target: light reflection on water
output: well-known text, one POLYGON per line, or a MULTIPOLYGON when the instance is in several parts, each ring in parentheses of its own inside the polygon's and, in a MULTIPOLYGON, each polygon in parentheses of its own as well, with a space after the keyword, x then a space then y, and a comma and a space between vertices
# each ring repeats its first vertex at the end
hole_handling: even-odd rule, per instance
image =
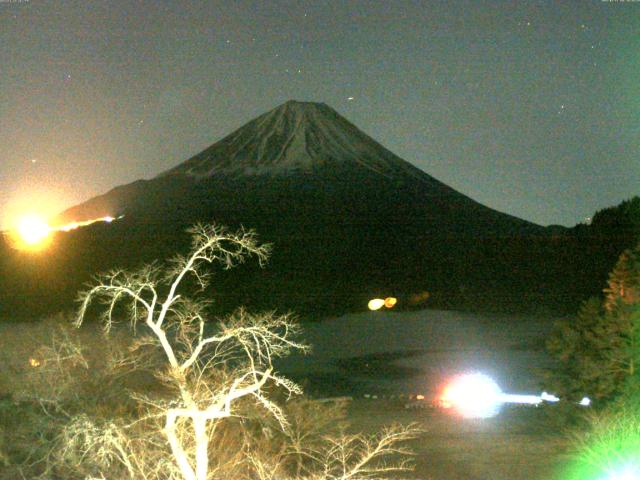
POLYGON ((544 351, 544 339, 552 327, 555 318, 516 316, 501 316, 495 319, 489 316, 447 311, 424 310, 417 312, 370 312, 343 316, 304 326, 303 336, 313 349, 312 353, 305 357, 297 355, 280 362, 279 367, 284 373, 299 378, 318 378, 316 388, 325 388, 327 394, 356 394, 369 390, 374 393, 419 393, 434 396, 451 375, 472 371, 481 371, 492 377, 507 391, 540 391, 538 370, 548 365, 549 360, 544 351), (341 383, 337 390, 332 383, 341 383))

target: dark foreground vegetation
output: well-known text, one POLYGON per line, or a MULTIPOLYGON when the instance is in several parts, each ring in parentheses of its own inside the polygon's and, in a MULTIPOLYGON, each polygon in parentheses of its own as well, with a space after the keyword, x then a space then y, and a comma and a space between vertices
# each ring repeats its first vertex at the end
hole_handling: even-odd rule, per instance
POLYGON ((637 478, 640 474, 640 359, 640 243, 635 248, 624 251, 609 275, 607 285, 600 296, 593 297, 583 303, 576 317, 560 322, 548 341, 549 352, 557 359, 556 367, 547 372, 545 385, 564 399, 555 415, 563 421, 573 435, 574 462, 566 478, 572 480, 594 479, 637 478), (587 414, 576 409, 574 404, 587 394, 593 402, 587 414))
MULTIPOLYGON (((264 211, 245 211, 231 200, 216 202, 213 209, 195 206, 188 216, 182 209, 167 210, 162 206, 171 201, 170 191, 161 189, 148 210, 162 213, 132 212, 113 224, 97 224, 74 232, 57 234, 47 251, 34 254, 14 250, 0 238, 0 313, 4 318, 38 316, 69 309, 78 290, 97 273, 117 267, 133 269, 188 249, 190 239, 184 230, 194 222, 215 218, 231 226, 247 225, 259 230, 262 240, 276 245, 268 270, 247 263, 216 279, 216 289, 206 292, 219 313, 229 313, 239 305, 261 310, 293 311, 307 318, 364 310, 369 298, 392 295, 400 299, 396 308, 439 308, 478 311, 532 311, 574 313, 583 300, 600 292, 621 251, 633 247, 640 229, 640 197, 596 213, 590 225, 580 224, 573 228, 549 227, 511 234, 507 230, 496 236, 482 236, 486 228, 465 217, 458 220, 466 229, 449 232, 436 224, 447 219, 432 219, 420 228, 402 223, 401 219, 421 212, 382 211, 361 199, 358 204, 366 204, 368 211, 350 210, 343 215, 316 217, 314 202, 329 210, 320 194, 323 185, 301 185, 283 185, 276 196, 254 191, 264 211), (305 209, 277 207, 294 204, 305 196, 311 196, 305 209), (438 232, 425 237, 424 231, 438 232)), ((230 190, 251 193, 251 186, 239 184, 230 190)), ((205 184, 201 188, 203 199, 213 187, 205 184)))

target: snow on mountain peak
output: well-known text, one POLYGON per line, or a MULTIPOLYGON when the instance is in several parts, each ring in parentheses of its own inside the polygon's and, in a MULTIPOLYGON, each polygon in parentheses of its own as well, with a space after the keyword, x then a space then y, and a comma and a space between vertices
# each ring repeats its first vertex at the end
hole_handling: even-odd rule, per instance
POLYGON ((287 175, 301 173, 310 173, 322 168, 341 165, 364 168, 388 177, 408 174, 416 179, 426 175, 376 142, 324 103, 303 102, 290 100, 253 120, 185 162, 161 174, 160 176, 183 175, 199 178, 221 175, 287 175))

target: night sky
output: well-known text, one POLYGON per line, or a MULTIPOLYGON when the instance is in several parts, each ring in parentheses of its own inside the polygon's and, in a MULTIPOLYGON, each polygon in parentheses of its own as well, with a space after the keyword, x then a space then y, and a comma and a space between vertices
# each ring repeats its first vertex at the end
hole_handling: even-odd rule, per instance
POLYGON ((640 2, 587 0, 537 2, 531 1, 325 1, 0 0, 0 224, 29 209, 50 215, 121 184, 153 176, 187 159, 253 118, 289 99, 325 102, 393 152, 461 192, 490 207, 541 224, 575 225, 598 210, 640 193, 640 2))

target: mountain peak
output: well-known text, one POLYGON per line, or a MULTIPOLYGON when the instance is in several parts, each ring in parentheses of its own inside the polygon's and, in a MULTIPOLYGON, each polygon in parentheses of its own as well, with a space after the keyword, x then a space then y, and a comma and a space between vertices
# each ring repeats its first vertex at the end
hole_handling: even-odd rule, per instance
POLYGON ((218 176, 259 175, 285 175, 314 172, 331 167, 364 168, 388 177, 394 177, 401 173, 417 177, 425 176, 425 174, 387 150, 364 133, 326 104, 293 100, 289 100, 246 124, 218 142, 183 163, 159 176, 181 175, 198 178, 218 176))
MULTIPOLYGON (((253 121, 262 120, 262 125, 269 126, 274 126, 282 130, 288 130, 290 134, 301 133, 300 129, 312 129, 320 127, 320 124, 332 123, 339 119, 344 119, 334 110, 324 103, 309 102, 294 100, 289 100, 257 118, 253 121)), ((250 122, 244 127, 247 127, 254 122, 250 122)), ((268 134, 268 132, 264 131, 260 133, 268 134)))
POLYGON ((274 113, 277 112, 285 114, 292 114, 317 113, 321 112, 328 113, 332 113, 335 115, 339 115, 336 111, 327 105, 326 103, 321 102, 301 101, 292 99, 285 102, 270 111, 274 113))
POLYGON ((286 109, 293 110, 305 110, 323 108, 329 108, 325 103, 319 102, 302 101, 291 99, 278 106, 274 110, 286 109))

